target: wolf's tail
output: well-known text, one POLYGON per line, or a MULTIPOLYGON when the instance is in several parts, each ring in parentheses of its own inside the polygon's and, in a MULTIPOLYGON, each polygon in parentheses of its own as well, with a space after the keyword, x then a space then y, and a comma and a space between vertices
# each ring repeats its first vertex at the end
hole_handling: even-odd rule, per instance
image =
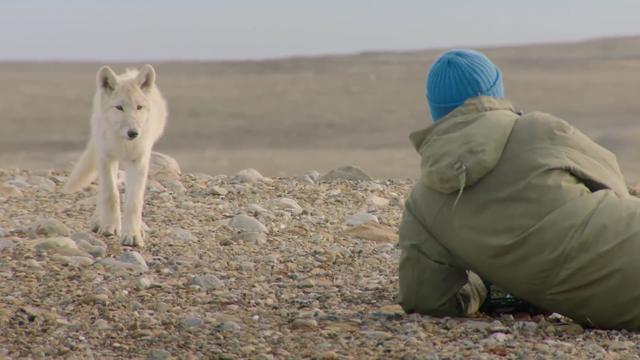
POLYGON ((81 157, 74 167, 72 172, 64 186, 62 191, 66 193, 72 193, 80 190, 91 183, 96 178, 96 171, 95 148, 91 141, 90 141, 81 157))

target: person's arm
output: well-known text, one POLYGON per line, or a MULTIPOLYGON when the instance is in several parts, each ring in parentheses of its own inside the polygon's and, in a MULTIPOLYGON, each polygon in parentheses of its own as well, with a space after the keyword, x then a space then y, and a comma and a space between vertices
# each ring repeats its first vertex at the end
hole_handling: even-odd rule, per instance
POLYGON ((478 275, 456 266, 448 250, 444 248, 416 218, 408 206, 404 212, 400 228, 400 241, 401 255, 399 268, 400 296, 399 303, 407 313, 415 312, 435 316, 463 316, 477 312, 484 301, 486 296, 486 288, 478 275))

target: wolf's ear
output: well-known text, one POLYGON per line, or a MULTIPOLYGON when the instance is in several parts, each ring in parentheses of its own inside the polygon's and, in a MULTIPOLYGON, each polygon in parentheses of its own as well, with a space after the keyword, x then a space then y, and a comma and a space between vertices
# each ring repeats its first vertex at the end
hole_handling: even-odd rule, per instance
POLYGON ((99 69, 97 76, 97 85, 99 89, 101 89, 107 93, 110 93, 115 90, 118 81, 116 76, 112 69, 108 66, 104 66, 99 69))
POLYGON ((137 83, 141 90, 146 91, 151 89, 155 83, 156 73, 152 65, 146 63, 140 70, 137 76, 137 83))

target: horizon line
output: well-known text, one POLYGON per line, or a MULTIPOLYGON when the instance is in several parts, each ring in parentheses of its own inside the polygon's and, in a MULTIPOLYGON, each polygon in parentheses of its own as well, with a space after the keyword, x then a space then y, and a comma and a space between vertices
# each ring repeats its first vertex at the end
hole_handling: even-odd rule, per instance
POLYGON ((118 64, 123 63, 143 63, 147 62, 160 63, 182 63, 186 62, 201 63, 256 63, 260 62, 302 60, 325 58, 339 58, 366 55, 401 54, 442 51, 457 48, 470 48, 482 50, 490 50, 526 47, 534 46, 574 45, 597 41, 618 40, 640 38, 640 33, 613 35, 575 39, 565 39, 550 41, 536 41, 517 43, 507 43, 476 45, 437 46, 417 49, 368 49, 340 52, 324 52, 301 54, 280 55, 259 57, 199 58, 171 58, 159 57, 154 59, 150 58, 123 58, 103 59, 81 58, 48 58, 36 59, 32 58, 0 59, 0 63, 5 64, 16 63, 67 63, 88 64, 109 62, 118 64))

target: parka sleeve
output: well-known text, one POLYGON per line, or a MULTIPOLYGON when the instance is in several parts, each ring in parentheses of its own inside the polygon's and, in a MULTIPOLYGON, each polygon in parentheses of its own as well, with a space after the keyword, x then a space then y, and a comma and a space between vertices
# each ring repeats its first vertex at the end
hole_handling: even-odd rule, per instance
POLYGON ((399 303, 407 313, 415 312, 435 316, 463 316, 477 312, 486 297, 486 289, 479 276, 455 265, 451 255, 416 218, 407 205, 404 212, 400 227, 400 242, 401 254, 399 268, 399 303))

